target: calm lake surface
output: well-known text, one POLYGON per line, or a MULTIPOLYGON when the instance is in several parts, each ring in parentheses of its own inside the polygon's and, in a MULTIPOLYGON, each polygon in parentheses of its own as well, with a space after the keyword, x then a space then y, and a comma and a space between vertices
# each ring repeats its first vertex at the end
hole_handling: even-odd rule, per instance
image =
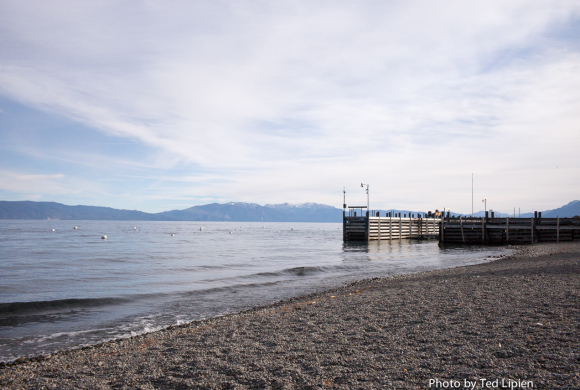
POLYGON ((358 279, 423 271, 484 262, 507 251, 501 248, 440 248, 435 240, 409 240, 352 245, 342 243, 342 225, 334 223, 160 222, 94 221, 44 221, 0 221, 0 361, 10 361, 22 356, 37 355, 161 329, 168 326, 222 315, 333 287, 358 279))

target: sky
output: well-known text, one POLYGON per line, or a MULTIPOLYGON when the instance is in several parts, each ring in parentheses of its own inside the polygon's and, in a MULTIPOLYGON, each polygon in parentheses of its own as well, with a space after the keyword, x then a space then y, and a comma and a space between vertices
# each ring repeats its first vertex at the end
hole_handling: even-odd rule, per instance
POLYGON ((466 214, 485 208, 505 212, 554 209, 580 197, 580 2, 574 1, 312 1, 42 1, 0 0, 0 200, 51 201, 157 212, 216 202, 246 202, 264 204, 315 202, 342 208, 344 187, 347 205, 367 203, 362 183, 369 184, 371 208, 426 211, 445 207, 466 214))

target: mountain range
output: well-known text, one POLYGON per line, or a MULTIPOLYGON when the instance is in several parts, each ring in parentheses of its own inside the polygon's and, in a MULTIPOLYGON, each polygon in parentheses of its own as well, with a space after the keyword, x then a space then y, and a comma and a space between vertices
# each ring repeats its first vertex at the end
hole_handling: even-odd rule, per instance
MULTIPOLYGON (((157 213, 148 213, 135 210, 120 210, 107 207, 89 206, 70 206, 54 202, 14 201, 0 201, 0 219, 20 219, 31 220, 50 219, 73 220, 121 220, 144 221, 229 221, 252 222, 342 222, 342 209, 331 206, 316 203, 290 204, 268 204, 263 206, 253 203, 233 202, 221 204, 215 203, 191 207, 183 210, 174 210, 157 213)), ((575 200, 557 209, 542 212, 542 217, 572 217, 580 214, 580 201, 575 200)), ((387 212, 400 213, 404 215, 423 213, 415 211, 390 209, 392 210, 378 210, 383 217, 387 212)), ((534 213, 524 213, 521 217, 531 217, 534 213)), ((510 215, 496 212, 496 216, 512 216, 510 215)), ((454 215, 461 214, 450 212, 454 215)), ((474 215, 484 214, 479 212, 474 215)))

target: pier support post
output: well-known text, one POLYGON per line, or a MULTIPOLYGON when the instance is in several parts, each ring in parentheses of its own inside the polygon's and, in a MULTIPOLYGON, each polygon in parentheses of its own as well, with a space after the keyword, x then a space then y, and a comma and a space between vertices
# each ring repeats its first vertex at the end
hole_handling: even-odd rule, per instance
POLYGON ((346 241, 346 213, 343 209, 343 241, 346 241))
POLYGON ((403 240, 402 239, 402 218, 400 216, 401 213, 399 213, 399 241, 403 240))
POLYGON ((365 241, 368 242, 369 242, 370 234, 369 233, 370 227, 370 223, 369 212, 367 208, 366 214, 365 233, 365 241))
POLYGON ((486 216, 482 217, 482 245, 485 245, 485 217, 486 216))

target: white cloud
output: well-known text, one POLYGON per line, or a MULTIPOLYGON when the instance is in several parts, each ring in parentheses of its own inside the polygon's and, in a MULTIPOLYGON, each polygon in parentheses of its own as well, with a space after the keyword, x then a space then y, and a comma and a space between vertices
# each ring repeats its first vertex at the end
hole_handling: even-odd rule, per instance
POLYGON ((20 174, 8 171, 0 170, 0 189, 14 192, 37 193, 59 193, 67 191, 62 184, 63 174, 42 175, 26 174, 20 174))
POLYGON ((577 197, 580 187, 567 176, 580 170, 575 153, 580 145, 577 124, 580 119, 579 53, 549 35, 557 26, 578 21, 580 6, 575 2, 522 1, 473 3, 465 2, 370 2, 325 2, 145 3, 104 2, 94 3, 4 3, 0 21, 4 32, 1 45, 10 49, 0 54, 0 93, 27 105, 68 117, 108 134, 129 138, 157 148, 160 152, 148 163, 167 172, 168 181, 159 181, 159 187, 168 186, 165 197, 208 197, 265 203, 314 201, 341 205, 341 186, 362 181, 370 182, 380 208, 420 203, 452 206, 464 212, 470 210, 470 172, 476 172, 479 191, 495 195, 498 209, 510 207, 517 200, 528 198, 550 209, 577 197), (198 185, 174 187, 166 184, 175 180, 174 167, 189 164, 210 173, 188 175, 198 185), (538 189, 538 179, 552 184, 538 189), (549 166, 567 167, 554 173, 549 166))

